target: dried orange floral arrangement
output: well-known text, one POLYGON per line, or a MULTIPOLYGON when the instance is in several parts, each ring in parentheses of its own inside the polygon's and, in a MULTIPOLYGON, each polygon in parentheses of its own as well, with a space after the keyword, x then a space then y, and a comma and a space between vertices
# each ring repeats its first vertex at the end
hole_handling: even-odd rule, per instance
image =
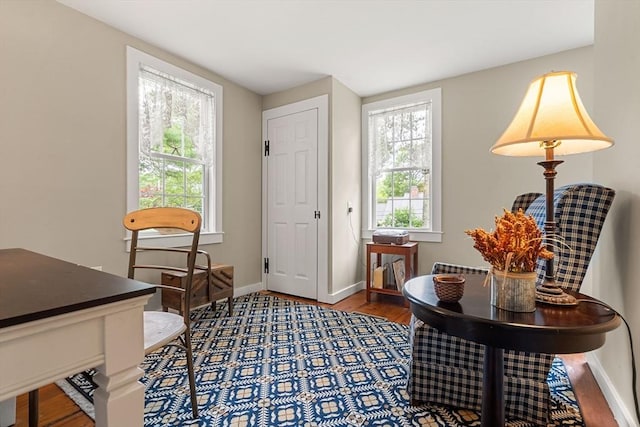
POLYGON ((537 258, 549 259, 553 258, 553 253, 546 249, 543 236, 533 217, 525 214, 520 208, 515 214, 505 209, 503 216, 495 218, 495 231, 488 233, 480 228, 465 231, 466 234, 472 237, 475 243, 473 247, 480 252, 485 260, 491 264, 494 269, 509 272, 522 273, 535 271, 537 258))

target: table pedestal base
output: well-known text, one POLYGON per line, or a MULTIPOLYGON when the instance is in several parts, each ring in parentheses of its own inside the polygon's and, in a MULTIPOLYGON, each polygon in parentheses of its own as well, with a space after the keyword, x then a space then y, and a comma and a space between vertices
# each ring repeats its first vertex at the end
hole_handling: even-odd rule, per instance
POLYGON ((482 397, 482 404, 481 427, 488 427, 505 426, 505 417, 504 396, 503 392, 504 386, 504 349, 491 347, 487 345, 484 352, 484 366, 482 397))

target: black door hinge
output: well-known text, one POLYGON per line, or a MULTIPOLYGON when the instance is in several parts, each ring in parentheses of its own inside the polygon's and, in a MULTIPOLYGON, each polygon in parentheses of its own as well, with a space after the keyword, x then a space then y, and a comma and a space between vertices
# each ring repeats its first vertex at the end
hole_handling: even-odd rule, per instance
POLYGON ((264 258, 264 273, 267 274, 269 273, 269 258, 264 258))
POLYGON ((320 219, 320 211, 314 211, 314 218, 316 219, 320 219))
POLYGON ((270 142, 269 140, 265 140, 264 143, 264 156, 269 156, 269 148, 270 142))

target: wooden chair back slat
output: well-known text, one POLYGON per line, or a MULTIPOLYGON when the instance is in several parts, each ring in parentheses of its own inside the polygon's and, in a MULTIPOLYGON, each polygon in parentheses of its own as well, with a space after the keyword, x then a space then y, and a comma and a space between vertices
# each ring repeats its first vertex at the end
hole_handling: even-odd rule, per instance
POLYGON ((123 220, 123 224, 125 228, 131 231, 138 231, 156 228, 175 228, 193 233, 200 230, 202 221, 200 214, 194 211, 182 208, 165 207, 153 208, 143 209, 128 213, 123 220))

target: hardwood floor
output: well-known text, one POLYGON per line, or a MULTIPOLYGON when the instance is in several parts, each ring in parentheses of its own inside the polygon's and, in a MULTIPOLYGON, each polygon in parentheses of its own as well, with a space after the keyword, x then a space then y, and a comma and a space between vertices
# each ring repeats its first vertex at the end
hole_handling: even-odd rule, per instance
MULTIPOLYGON (((618 425, 615 420, 582 354, 568 355, 562 357, 582 410, 586 427, 613 427, 618 425)), ((405 324, 409 323, 411 315, 409 308, 405 306, 402 297, 382 295, 374 295, 372 303, 366 303, 364 291, 362 291, 333 305, 318 303, 304 299, 280 294, 270 293, 279 297, 288 298, 310 304, 314 304, 348 312, 358 312, 385 318, 391 321, 405 324)), ((93 421, 80 410, 57 386, 52 384, 40 389, 40 412, 39 425, 43 427, 85 427, 94 425, 93 421)), ((28 426, 27 417, 27 395, 22 395, 17 398, 17 414, 16 427, 24 427, 28 426)))

